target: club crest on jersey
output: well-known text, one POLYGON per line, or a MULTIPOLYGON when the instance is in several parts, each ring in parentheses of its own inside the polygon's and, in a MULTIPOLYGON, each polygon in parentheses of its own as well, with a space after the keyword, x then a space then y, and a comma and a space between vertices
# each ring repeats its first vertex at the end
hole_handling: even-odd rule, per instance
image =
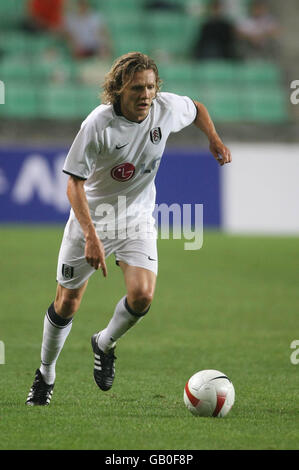
POLYGON ((153 128, 150 132, 150 137, 153 144, 158 144, 161 140, 162 136, 161 129, 160 127, 155 127, 157 128, 153 128))
POLYGON ((135 171, 135 166, 132 164, 128 162, 115 166, 111 171, 111 174, 112 178, 118 181, 122 182, 130 180, 134 175, 135 171))
POLYGON ((67 280, 72 279, 74 275, 74 269, 73 267, 66 264, 63 264, 62 267, 62 274, 64 279, 67 280))

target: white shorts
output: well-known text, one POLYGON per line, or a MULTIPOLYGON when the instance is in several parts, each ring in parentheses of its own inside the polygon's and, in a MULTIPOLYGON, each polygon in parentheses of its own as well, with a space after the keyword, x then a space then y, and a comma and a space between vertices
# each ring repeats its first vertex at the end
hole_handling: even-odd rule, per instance
MULTIPOLYGON (((85 242, 82 230, 76 218, 70 217, 66 225, 59 253, 57 269, 57 282, 64 287, 70 289, 74 289, 83 285, 96 270, 92 266, 87 263, 84 253, 85 249, 85 242)), ((158 269, 157 238, 157 234, 154 227, 150 232, 140 234, 138 238, 103 238, 100 234, 100 238, 103 244, 106 258, 112 254, 114 254, 116 262, 122 261, 131 266, 139 267, 150 270, 157 275, 158 269)))

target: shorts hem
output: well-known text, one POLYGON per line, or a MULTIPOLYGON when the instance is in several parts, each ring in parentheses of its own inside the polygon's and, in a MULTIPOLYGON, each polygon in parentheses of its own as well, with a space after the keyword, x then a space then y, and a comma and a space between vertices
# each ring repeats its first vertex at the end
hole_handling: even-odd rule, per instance
POLYGON ((119 258, 116 258, 115 261, 118 266, 119 266, 119 261, 121 261, 127 264, 128 266, 137 267, 148 270, 152 272, 157 276, 158 274, 158 268, 153 266, 152 268, 148 265, 145 266, 144 264, 140 263, 132 262, 132 263, 127 260, 119 258))
POLYGON ((86 279, 81 282, 75 283, 75 286, 71 281, 70 283, 61 281, 57 279, 56 278, 56 282, 63 287, 70 290, 75 289, 77 289, 83 286, 88 279, 86 279))

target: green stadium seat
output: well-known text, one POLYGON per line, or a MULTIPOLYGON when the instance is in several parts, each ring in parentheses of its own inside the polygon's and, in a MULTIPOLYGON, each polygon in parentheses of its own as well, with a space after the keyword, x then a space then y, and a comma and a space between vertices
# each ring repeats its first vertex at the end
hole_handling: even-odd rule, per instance
POLYGON ((187 96, 192 99, 199 101, 200 101, 200 89, 196 84, 187 86, 181 85, 180 84, 171 82, 169 86, 165 87, 162 88, 162 91, 165 91, 177 94, 183 96, 187 96))
POLYGON ((0 63, 0 77, 5 83, 12 82, 31 82, 33 79, 32 67, 30 65, 27 61, 19 57, 18 58, 14 57, 8 57, 3 59, 0 63))
POLYGON ((95 108, 101 104, 99 95, 101 91, 98 87, 83 86, 79 86, 76 91, 77 95, 79 113, 78 116, 84 118, 95 108))
MULTIPOLYGON (((114 55, 117 57, 130 51, 139 50, 156 58, 163 83, 162 90, 188 96, 205 104, 215 121, 220 122, 248 121, 253 122, 282 122, 288 119, 287 99, 281 88, 281 71, 277 65, 269 62, 250 62, 208 61, 194 62, 190 61, 193 42, 201 23, 199 19, 188 14, 173 12, 143 12, 144 0, 91 0, 91 4, 97 11, 104 13, 114 42, 114 55)), ((93 79, 88 71, 69 57, 67 47, 55 36, 45 34, 37 36, 2 27, 0 35, 0 49, 5 53, 0 63, 0 78, 6 85, 6 105, 0 108, 1 115, 17 117, 40 117, 58 119, 82 119, 100 103, 98 86, 88 85, 81 85, 84 81, 92 84, 96 82, 97 70, 93 69, 93 79), (50 53, 57 49, 57 61, 50 53)), ((12 19, 14 10, 19 19, 24 15, 25 1, 0 2, 0 16, 12 19)), ((173 0, 173 2, 186 6, 184 0, 173 0)), ((103 71, 99 69, 99 83, 103 80, 103 71)))
POLYGON ((137 1, 125 0, 121 2, 114 1, 112 2, 107 2, 103 9, 106 19, 114 41, 116 50, 124 50, 123 42, 136 35, 139 37, 143 36, 142 41, 142 46, 146 40, 148 43, 147 49, 149 54, 155 54, 159 51, 164 51, 173 56, 181 55, 179 56, 186 58, 190 55, 195 34, 198 27, 198 20, 189 15, 185 15, 177 12, 151 11, 143 10, 144 1, 137 1), (132 5, 139 5, 134 7, 132 5))
POLYGON ((0 1, 0 26, 1 30, 13 28, 13 27, 18 28, 22 22, 26 15, 26 7, 29 0, 11 0, 7 1, 0 1))
POLYGON ((229 84, 233 83, 235 78, 235 63, 228 61, 222 61, 206 60, 198 63, 194 71, 194 76, 200 83, 205 84, 217 83, 222 84, 224 83, 229 84))
POLYGON ((1 31, 0 38, 0 46, 2 53, 6 54, 23 55, 26 51, 26 35, 19 32, 13 31, 9 31, 5 32, 1 31))
POLYGON ((122 41, 119 41, 115 44, 114 51, 115 56, 117 57, 128 52, 135 51, 139 51, 146 54, 150 54, 149 44, 147 38, 142 35, 136 34, 131 36, 123 37, 122 41))
POLYGON ((91 3, 95 9, 103 12, 107 15, 110 13, 116 13, 120 14, 128 12, 134 12, 139 10, 143 8, 143 0, 123 0, 119 1, 111 0, 91 0, 91 3))
POLYGON ((271 84, 271 85, 279 83, 281 79, 281 71, 279 67, 275 63, 261 62, 247 62, 239 65, 236 69, 236 77, 240 82, 244 84, 257 83, 271 84))
POLYGON ((121 15, 117 14, 110 15, 107 22, 113 38, 114 40, 114 35, 116 34, 124 36, 130 35, 135 33, 135 32, 144 34, 144 27, 142 19, 138 12, 134 12, 130 13, 126 13, 121 15))
POLYGON ((41 117, 45 117, 63 119, 84 118, 100 103, 98 98, 99 90, 91 87, 86 87, 70 85, 55 85, 48 87, 43 87, 40 91, 39 95, 41 104, 40 113, 41 117))
POLYGON ((233 86, 229 85, 213 85, 213 86, 202 88, 202 98, 198 99, 205 104, 213 120, 217 122, 233 122, 238 121, 241 117, 242 110, 240 103, 240 91, 233 86))
POLYGON ((58 82, 73 81, 77 78, 77 64, 72 61, 62 60, 46 61, 41 58, 38 60, 31 60, 18 56, 9 56, 0 62, 0 79, 6 83, 10 81, 14 83, 20 83, 18 82, 33 84, 37 85, 44 81, 58 82))
POLYGON ((193 63, 178 63, 176 64, 170 63, 166 65, 159 65, 159 73, 166 86, 170 82, 177 82, 182 85, 187 85, 195 81, 195 72, 194 74, 195 69, 193 63))
POLYGON ((179 56, 187 58, 190 54, 191 44, 194 34, 194 20, 189 18, 188 16, 173 12, 171 13, 160 12, 158 13, 151 13, 149 17, 147 18, 146 27, 149 43, 151 44, 153 50, 164 50, 170 53, 174 56, 179 56))
POLYGON ((60 57, 56 60, 48 60, 42 59, 34 61, 32 66, 32 70, 33 78, 36 83, 43 83, 44 81, 52 83, 63 83, 68 82, 72 83, 77 79, 78 75, 78 69, 79 67, 77 63, 64 57, 60 57))
POLYGON ((244 120, 256 122, 265 122, 269 123, 284 122, 288 121, 288 99, 284 90, 280 87, 263 87, 257 88, 253 86, 252 87, 242 88, 241 103, 243 111, 243 116, 244 120))
POLYGON ((33 86, 27 85, 15 84, 8 82, 5 88, 5 105, 0 107, 1 114, 6 117, 23 118, 35 118, 38 114, 38 107, 39 107, 37 91, 33 86))
POLYGON ((8 31, 0 33, 0 48, 5 55, 14 55, 27 56, 31 57, 53 47, 60 47, 60 43, 57 37, 45 34, 35 35, 24 33, 17 31, 8 31))

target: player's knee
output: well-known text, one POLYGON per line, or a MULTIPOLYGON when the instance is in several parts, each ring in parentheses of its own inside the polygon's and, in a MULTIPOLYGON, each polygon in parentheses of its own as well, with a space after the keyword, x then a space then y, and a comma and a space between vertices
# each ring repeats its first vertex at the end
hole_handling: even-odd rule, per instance
POLYGON ((79 309, 83 293, 84 293, 85 286, 81 288, 77 289, 67 289, 58 284, 55 298, 54 307, 57 314, 66 319, 72 317, 77 311, 79 309))
POLYGON ((80 304, 80 300, 75 298, 71 298, 64 295, 63 295, 57 301, 56 300, 54 305, 55 307, 55 311, 56 311, 58 315, 62 316, 64 318, 68 318, 74 315, 79 308, 80 304))
POLYGON ((153 298, 153 290, 149 288, 138 287, 133 290, 129 293, 128 294, 128 301, 133 311, 141 313, 143 312, 149 307, 152 302, 153 298))

